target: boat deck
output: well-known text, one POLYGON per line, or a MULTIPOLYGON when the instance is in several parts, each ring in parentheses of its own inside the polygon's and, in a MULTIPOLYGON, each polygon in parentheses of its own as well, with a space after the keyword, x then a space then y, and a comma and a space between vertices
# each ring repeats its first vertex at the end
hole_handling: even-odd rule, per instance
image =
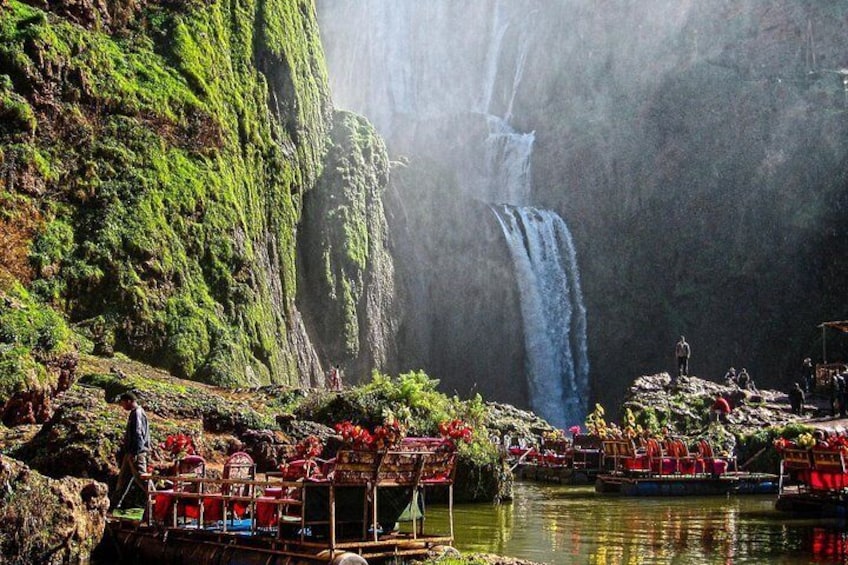
POLYGON ((778 491, 778 476, 772 474, 732 472, 717 476, 693 475, 650 475, 638 476, 619 474, 604 474, 598 476, 595 487, 596 492, 629 496, 697 496, 739 494, 772 494, 778 491))
POLYGON ((134 563, 168 562, 167 555, 178 555, 192 563, 233 563, 261 557, 262 563, 343 564, 357 564, 380 563, 401 558, 423 558, 452 544, 451 536, 419 535, 413 538, 412 534, 395 532, 380 536, 376 541, 372 539, 337 539, 332 550, 326 537, 318 536, 302 539, 281 539, 272 531, 251 531, 251 520, 234 520, 225 531, 219 526, 208 526, 201 529, 148 526, 139 520, 111 516, 108 521, 107 529, 121 551, 133 555, 120 555, 122 562, 134 563))

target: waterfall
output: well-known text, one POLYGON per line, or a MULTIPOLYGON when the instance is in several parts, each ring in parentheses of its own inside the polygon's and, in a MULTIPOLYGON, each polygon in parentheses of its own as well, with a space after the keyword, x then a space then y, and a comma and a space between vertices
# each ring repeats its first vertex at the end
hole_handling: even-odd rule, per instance
POLYGON ((514 263, 520 298, 526 354, 526 362, 531 408, 553 425, 563 427, 582 423, 588 408, 588 378, 589 366, 587 354, 586 319, 575 252, 571 235, 564 221, 555 213, 530 207, 516 207, 504 205, 493 210, 501 226, 514 263))
MULTIPOLYGON (((499 205, 494 209, 513 260, 520 301, 525 347, 525 369, 531 407, 556 426, 582 423, 587 409, 589 367, 586 350, 586 318, 573 242, 564 221, 553 211, 532 208, 532 158, 536 132, 519 132, 512 124, 514 112, 520 111, 521 89, 527 64, 534 51, 534 32, 543 14, 525 3, 508 0, 458 3, 452 0, 429 0, 425 2, 386 2, 382 0, 319 0, 319 18, 323 18, 334 97, 341 105, 367 115, 389 142, 404 146, 404 150, 428 137, 421 132, 434 131, 433 137, 451 147, 469 148, 455 166, 460 193, 454 196, 499 205), (485 119, 486 130, 455 128, 453 123, 477 123, 473 120, 461 121, 457 117, 485 119)), ((417 147, 427 152, 439 144, 417 147)), ((454 156, 436 153, 443 160, 454 156)))
POLYGON ((489 133, 484 143, 485 174, 486 178, 484 182, 489 188, 489 202, 505 202, 517 205, 524 205, 530 200, 531 180, 531 162, 535 133, 518 133, 503 119, 489 115, 487 119, 489 133))

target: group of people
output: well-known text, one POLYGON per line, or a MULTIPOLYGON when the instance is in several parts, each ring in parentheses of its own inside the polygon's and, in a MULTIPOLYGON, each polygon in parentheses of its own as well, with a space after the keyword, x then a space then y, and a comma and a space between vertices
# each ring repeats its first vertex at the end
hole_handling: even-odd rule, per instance
MULTIPOLYGON (((816 378, 816 370, 811 358, 807 357, 803 360, 800 372, 800 380, 795 382, 790 388, 788 395, 792 412, 799 415, 803 415, 803 406, 806 400, 806 395, 816 391, 819 385, 816 378)), ((828 389, 831 417, 846 417, 848 413, 848 366, 843 366, 840 371, 833 372, 829 379, 828 389)))
POLYGON ((736 386, 744 390, 751 390, 756 391, 757 389, 755 384, 750 375, 744 367, 737 373, 736 369, 731 366, 726 373, 724 378, 725 382, 728 386, 736 386))
MULTIPOLYGON (((681 335, 679 340, 675 346, 675 356, 677 360, 677 378, 685 377, 689 377, 689 360, 691 356, 691 346, 686 340, 685 336, 681 335)), ((730 367, 725 376, 725 384, 732 385, 738 386, 740 389, 756 391, 756 385, 744 366, 738 373, 734 367, 730 367)))

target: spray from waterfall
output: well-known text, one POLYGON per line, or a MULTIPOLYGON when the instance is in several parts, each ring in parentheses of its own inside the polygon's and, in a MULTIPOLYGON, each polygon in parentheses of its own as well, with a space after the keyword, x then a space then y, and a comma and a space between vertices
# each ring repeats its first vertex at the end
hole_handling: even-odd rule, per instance
MULTIPOLYGON (((319 10, 338 16, 330 20, 340 35, 337 42, 328 41, 330 67, 338 70, 332 89, 338 103, 367 115, 389 142, 415 147, 425 139, 432 126, 438 140, 462 148, 465 160, 455 174, 459 182, 457 198, 509 205, 494 209, 512 256, 520 297, 525 348, 525 370, 531 406, 554 425, 564 426, 583 422, 587 409, 589 367, 586 352, 586 319, 573 243, 565 223, 555 212, 528 207, 533 203, 532 158, 536 133, 518 131, 511 121, 520 112, 525 71, 538 49, 535 30, 542 12, 512 0, 494 0, 489 3, 458 3, 452 0, 392 3, 380 0, 327 0, 319 10), (486 130, 476 127, 439 130, 446 124, 477 124, 476 118, 485 119, 486 130), (469 14, 480 16, 469 23, 469 14)), ((424 289, 418 297, 424 305, 429 299, 424 289)))
POLYGON ((561 427, 582 423, 588 408, 588 365, 586 331, 586 311, 583 302, 575 251, 570 233, 564 221, 555 213, 530 207, 503 206, 492 209, 503 230, 514 264, 520 299, 526 355, 526 367, 531 408, 553 425, 561 427))

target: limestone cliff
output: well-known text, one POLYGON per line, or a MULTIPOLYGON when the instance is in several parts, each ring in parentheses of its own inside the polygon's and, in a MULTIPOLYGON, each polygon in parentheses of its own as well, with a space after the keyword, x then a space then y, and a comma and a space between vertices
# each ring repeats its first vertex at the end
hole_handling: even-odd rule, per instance
MULTIPOLYGON (((392 237, 402 248, 395 262, 406 297, 399 355, 402 364, 427 368, 450 388, 468 389, 481 372, 480 387, 507 401, 524 403, 520 385, 524 350, 509 260, 486 204, 503 201, 558 211, 574 235, 587 311, 591 373, 596 397, 606 403, 621 401, 632 375, 673 369, 673 344, 682 332, 693 345, 692 367, 699 374, 720 378, 729 365, 746 366, 760 383, 782 388, 797 375, 801 359, 821 353, 819 321, 845 318, 846 224, 847 119, 844 74, 847 63, 845 4, 808 1, 648 0, 644 2, 511 0, 465 3, 442 0, 398 5, 352 0, 318 2, 334 97, 340 104, 368 116, 386 138, 392 159, 405 157, 409 165, 393 176, 387 213, 392 237), (502 176, 504 131, 486 128, 498 116, 532 143, 532 165, 502 176), (511 174, 531 188, 519 195, 504 190, 511 174), (483 328, 480 344, 475 347, 469 334, 483 328)), ((847 339, 829 342, 830 359, 845 358, 847 339)))
MULTIPOLYGON (((153 0, 11 1, 0 3, 0 239, 8 250, 0 260, 3 289, 20 282, 33 302, 63 315, 100 355, 120 351, 187 377, 223 385, 270 383, 318 384, 322 365, 298 308, 297 231, 302 218, 305 197, 322 176, 333 116, 312 0, 164 1, 153 0)), ((365 248, 356 251, 359 271, 349 282, 364 287, 354 294, 370 305, 370 314, 360 321, 362 336, 386 332, 379 309, 390 303, 392 270, 385 253, 379 195, 385 174, 376 173, 356 188, 376 192, 363 216, 351 217, 365 248)), ((356 370, 382 364, 389 353, 384 339, 375 355, 364 345, 338 352, 333 347, 321 348, 337 362, 363 356, 356 370)), ((333 166, 353 147, 340 146, 329 157, 333 166)), ((308 221, 319 224, 326 219, 316 212, 308 221)), ((335 300, 312 292, 313 301, 335 300)), ((360 340, 355 329, 344 340, 360 340)), ((305 228, 320 233, 320 225, 305 228)), ((348 234, 329 232, 329 238, 348 234)), ((324 180, 325 191, 335 190, 324 180)))
POLYGON ((299 303, 310 328, 314 327, 319 350, 332 365, 339 364, 343 374, 357 380, 368 378, 372 369, 387 370, 394 359, 396 331, 396 300, 393 263, 390 253, 382 195, 388 179, 389 163, 384 143, 369 123, 363 118, 347 112, 336 112, 331 135, 331 143, 317 187, 306 195, 303 225, 299 233, 299 270, 302 298, 299 303))

